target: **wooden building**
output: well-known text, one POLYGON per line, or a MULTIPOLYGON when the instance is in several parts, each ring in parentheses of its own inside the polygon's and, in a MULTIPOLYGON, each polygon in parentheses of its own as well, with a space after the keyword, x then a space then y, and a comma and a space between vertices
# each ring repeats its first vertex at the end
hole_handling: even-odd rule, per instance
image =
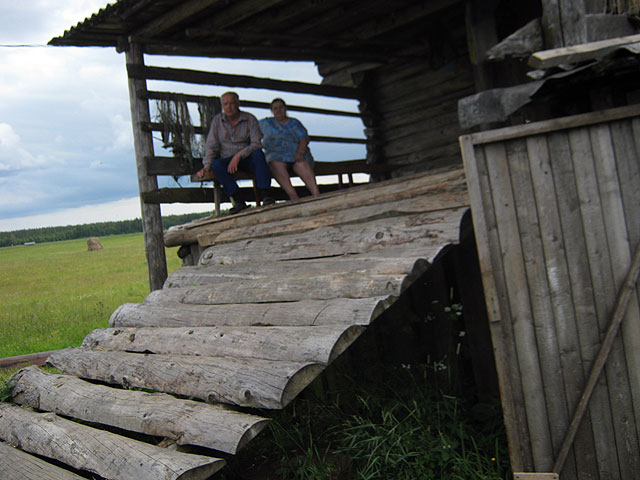
MULTIPOLYGON (((115 47, 126 56, 151 293, 143 304, 124 305, 112 314, 112 329, 90 333, 83 348, 53 354, 49 361, 68 375, 53 378, 29 369, 16 376, 13 400, 42 410, 168 438, 178 443, 196 443, 198 422, 215 422, 225 434, 202 440, 208 448, 233 453, 259 432, 267 419, 246 416, 243 407, 283 408, 374 321, 403 303, 403 294, 454 245, 471 237, 459 235, 465 212, 471 207, 513 470, 518 478, 600 479, 629 479, 640 469, 640 349, 640 329, 634 253, 640 241, 638 187, 640 171, 638 5, 634 0, 612 2, 605 0, 476 1, 444 0, 236 0, 119 0, 50 42, 54 45, 115 47), (157 175, 189 175, 199 168, 198 158, 178 156, 169 159, 156 156, 150 132, 164 128, 150 121, 150 100, 203 103, 212 99, 175 92, 149 92, 147 79, 291 91, 359 100, 368 156, 362 161, 323 165, 326 173, 370 173, 373 183, 347 189, 329 188, 322 197, 252 209, 237 216, 205 219, 162 233, 159 208, 162 202, 214 200, 214 189, 158 190, 157 175), (324 79, 321 85, 145 65, 155 55, 314 61, 324 79), (173 415, 130 425, 95 402, 80 408, 52 394, 52 385, 97 399, 109 394, 128 405, 143 404, 130 418, 146 418, 165 401, 173 415), (209 402, 235 405, 235 411, 134 392, 121 398, 115 389, 92 389, 77 377, 189 396, 209 402), (164 245, 180 245, 185 266, 167 278, 164 245), (182 431, 171 431, 172 419, 188 410, 195 420, 182 431)), ((1 405, 0 437, 28 451, 112 478, 205 478, 223 465, 219 459, 164 452, 130 443, 135 460, 114 468, 98 445, 87 445, 80 463, 53 439, 66 438, 75 445, 92 432, 67 426, 62 419, 1 405), (42 442, 30 442, 30 422, 49 433, 42 442), (143 456, 151 459, 144 477, 134 463, 143 456)), ((319 114, 346 116, 354 113, 311 109, 319 114)), ((99 444, 116 445, 121 441, 107 435, 99 444)), ((479 360, 493 357, 486 348, 479 360)))

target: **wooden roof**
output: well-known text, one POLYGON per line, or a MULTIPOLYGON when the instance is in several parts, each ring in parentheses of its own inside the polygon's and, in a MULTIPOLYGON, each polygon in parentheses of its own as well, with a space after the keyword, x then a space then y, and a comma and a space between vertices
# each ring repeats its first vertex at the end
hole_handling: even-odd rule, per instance
POLYGON ((463 3, 459 0, 350 0, 301 1, 297 0, 192 0, 183 2, 172 0, 121 0, 104 8, 58 37, 52 39, 49 45, 66 46, 112 46, 122 50, 126 49, 129 42, 144 43, 146 53, 286 60, 337 60, 386 61, 401 56, 427 55, 427 42, 420 41, 429 33, 425 23, 426 19, 454 5, 463 3))
POLYGON ((162 289, 153 292, 141 303, 122 304, 112 315, 109 328, 93 331, 85 338, 83 346, 53 353, 47 361, 63 374, 51 374, 30 366, 12 377, 12 403, 34 407, 38 412, 0 403, 0 469, 18 472, 19 478, 42 480, 68 478, 42 458, 53 458, 76 469, 96 473, 102 477, 127 480, 206 479, 225 464, 218 456, 187 454, 133 438, 143 435, 168 439, 162 444, 195 445, 233 454, 257 435, 269 420, 246 409, 282 409, 377 320, 424 273, 447 246, 458 241, 462 216, 469 210, 465 173, 459 168, 352 188, 344 192, 252 209, 237 215, 194 222, 167 233, 167 244, 200 245, 204 249, 198 266, 180 268, 171 274, 162 289), (18 446, 20 450, 6 447, 2 441, 18 446), (150 389, 161 393, 148 393, 137 389, 150 389))

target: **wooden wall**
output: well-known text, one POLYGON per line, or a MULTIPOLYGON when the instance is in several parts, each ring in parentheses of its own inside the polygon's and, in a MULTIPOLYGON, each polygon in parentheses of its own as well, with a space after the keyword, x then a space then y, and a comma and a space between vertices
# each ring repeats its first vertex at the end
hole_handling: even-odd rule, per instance
MULTIPOLYGON (((474 224, 501 388, 503 407, 514 471, 551 472, 607 328, 620 289, 629 270, 633 253, 640 242, 640 106, 636 105, 463 136, 461 142, 470 191, 474 224)), ((636 479, 640 468, 640 308, 636 286, 621 326, 561 472, 561 479, 636 479)))

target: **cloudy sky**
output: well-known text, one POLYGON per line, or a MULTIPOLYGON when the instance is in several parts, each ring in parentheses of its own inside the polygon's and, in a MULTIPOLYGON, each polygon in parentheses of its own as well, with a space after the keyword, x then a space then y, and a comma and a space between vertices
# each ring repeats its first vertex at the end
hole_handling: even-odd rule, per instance
MULTIPOLYGON (((12 2, 2 0, 0 4, 0 231, 47 226, 76 224, 140 217, 140 213, 124 56, 111 48, 46 47, 48 41, 107 5, 107 0, 35 0, 12 2)), ((146 57, 148 65, 171 66, 319 83, 320 79, 313 63, 253 62, 232 60, 146 57)), ((360 120, 336 117, 332 119, 315 115, 295 113, 312 134, 363 137, 360 120)), ((282 96, 291 104, 312 105, 357 111, 356 102, 264 90, 238 89, 241 97, 250 100, 269 101, 275 96, 282 96)), ((317 160, 341 160, 364 158, 364 149, 360 146, 340 146, 318 143, 310 145, 317 160)), ((165 82, 149 82, 149 89, 219 96, 226 88, 181 85, 165 82)), ((210 211, 211 205, 162 205, 163 214, 210 211)), ((249 110, 259 118, 267 116, 267 110, 249 110)), ((161 186, 177 186, 172 179, 161 179, 161 186)), ((156 141, 156 155, 169 155, 156 141)), ((188 178, 178 180, 184 186, 188 185, 188 178)))

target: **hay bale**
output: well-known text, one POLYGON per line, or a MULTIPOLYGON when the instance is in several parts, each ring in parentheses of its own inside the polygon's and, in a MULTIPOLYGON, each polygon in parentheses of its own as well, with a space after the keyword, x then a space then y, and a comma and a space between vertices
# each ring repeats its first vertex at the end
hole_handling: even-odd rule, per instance
POLYGON ((103 247, 100 242, 98 237, 92 237, 87 240, 88 250, 89 251, 103 250, 103 247))

